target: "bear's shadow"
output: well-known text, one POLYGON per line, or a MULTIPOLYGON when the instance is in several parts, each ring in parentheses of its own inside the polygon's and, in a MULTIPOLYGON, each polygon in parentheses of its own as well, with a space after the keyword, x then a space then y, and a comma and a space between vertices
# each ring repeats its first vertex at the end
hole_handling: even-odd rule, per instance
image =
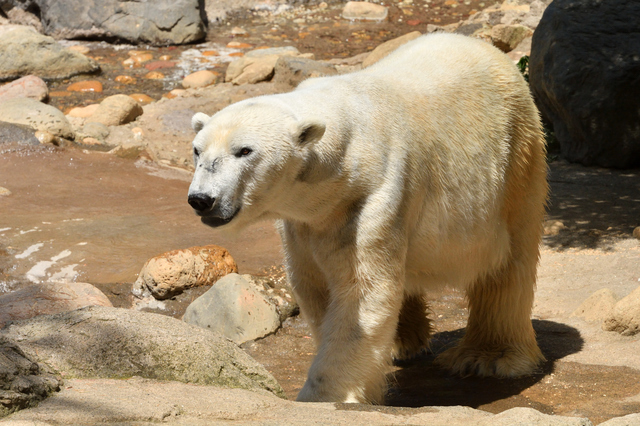
POLYGON ((434 360, 437 355, 455 344, 464 334, 464 329, 437 333, 432 337, 430 350, 408 361, 395 362, 400 369, 388 375, 390 387, 385 398, 385 405, 400 407, 446 406, 462 405, 475 408, 519 394, 524 390, 532 386, 554 371, 555 362, 568 355, 578 352, 582 349, 584 342, 578 330, 567 325, 543 320, 532 320, 536 332, 538 343, 546 359, 536 372, 528 376, 514 379, 505 379, 472 377, 462 378, 451 374, 434 364, 434 360))

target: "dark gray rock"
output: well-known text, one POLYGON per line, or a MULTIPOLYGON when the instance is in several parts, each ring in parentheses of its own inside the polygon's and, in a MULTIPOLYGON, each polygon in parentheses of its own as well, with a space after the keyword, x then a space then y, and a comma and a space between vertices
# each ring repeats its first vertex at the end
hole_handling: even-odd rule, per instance
MULTIPOLYGON (((51 0, 31 0, 38 6, 45 33, 56 38, 71 39, 90 39, 124 40, 134 43, 147 43, 155 45, 184 44, 203 39, 206 33, 203 20, 204 12, 202 8, 204 2, 199 0, 67 0, 63 1, 51 0)), ((24 3, 19 0, 14 0, 14 3, 24 3)))
POLYGON ((11 80, 31 74, 44 79, 62 79, 78 74, 95 72, 100 68, 95 61, 79 53, 65 48, 50 37, 44 36, 31 27, 16 25, 1 25, 0 30, 0 81, 11 80))
POLYGON ((13 322, 0 331, 0 336, 15 342, 28 357, 70 377, 83 378, 126 378, 134 376, 159 380, 171 380, 189 383, 255 390, 267 390, 279 396, 285 395, 283 389, 264 368, 232 342, 219 335, 168 316, 130 310, 96 306, 54 315, 45 315, 26 320, 13 322))
POLYGON ((548 6, 533 36, 529 67, 531 88, 543 117, 552 125, 561 147, 562 155, 570 161, 590 165, 624 168, 640 166, 640 26, 640 2, 633 0, 604 1, 598 0, 555 0, 548 6))
POLYGON ((33 406, 54 392, 59 391, 63 381, 42 366, 28 358, 25 354, 15 343, 0 337, 0 418, 18 410, 33 406))
POLYGON ((334 66, 310 59, 297 57, 282 56, 277 61, 274 70, 273 82, 280 85, 285 85, 295 87, 303 81, 309 78, 338 74, 334 66))
POLYGON ((0 121, 0 144, 5 143, 17 143, 21 145, 38 145, 40 144, 39 140, 35 137, 35 130, 27 125, 24 125, 0 121))

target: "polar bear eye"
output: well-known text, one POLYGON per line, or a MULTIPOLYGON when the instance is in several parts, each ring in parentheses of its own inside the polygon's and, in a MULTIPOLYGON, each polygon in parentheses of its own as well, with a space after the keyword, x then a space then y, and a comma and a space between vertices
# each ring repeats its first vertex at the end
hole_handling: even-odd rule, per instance
POLYGON ((246 156, 252 153, 252 151, 250 148, 244 147, 236 154, 237 157, 241 157, 246 156))
POLYGON ((193 151, 193 153, 195 157, 199 157, 200 153, 200 151, 196 148, 194 148, 193 151))

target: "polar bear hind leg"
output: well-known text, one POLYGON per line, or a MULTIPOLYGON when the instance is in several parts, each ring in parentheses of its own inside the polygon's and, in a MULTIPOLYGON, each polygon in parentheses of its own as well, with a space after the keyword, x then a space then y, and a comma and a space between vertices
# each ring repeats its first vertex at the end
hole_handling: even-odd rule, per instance
POLYGON ((526 118, 536 116, 535 108, 526 96, 521 96, 512 110, 520 113, 513 116, 510 166, 505 177, 506 182, 502 215, 506 223, 510 237, 510 253, 505 262, 493 272, 477 277, 467 291, 470 313, 465 335, 457 347, 452 348, 439 355, 435 362, 462 376, 471 375, 505 377, 517 377, 532 373, 544 358, 537 344, 530 317, 532 310, 543 221, 548 190, 546 175, 547 168, 544 143, 538 122, 526 118))

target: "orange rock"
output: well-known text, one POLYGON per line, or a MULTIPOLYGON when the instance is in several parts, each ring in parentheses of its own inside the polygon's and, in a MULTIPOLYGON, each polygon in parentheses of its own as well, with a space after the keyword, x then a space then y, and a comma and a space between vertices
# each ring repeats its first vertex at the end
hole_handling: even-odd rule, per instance
POLYGON ((217 79, 218 73, 207 70, 201 70, 188 75, 183 79, 182 84, 183 88, 194 88, 205 87, 215 83, 217 79))
POLYGON ((219 52, 214 50, 206 50, 208 51, 203 51, 202 54, 204 56, 219 56, 219 52))
POLYGON ((152 71, 146 74, 145 74, 144 78, 149 79, 164 79, 165 77, 165 75, 157 71, 152 71))
POLYGON ((127 52, 130 57, 136 56, 139 55, 146 53, 146 51, 140 50, 132 50, 127 52))
POLYGON ((102 92, 103 90, 102 84, 98 81, 94 81, 88 80, 90 81, 82 81, 74 83, 67 87, 67 91, 74 92, 102 92))
POLYGON ((237 273, 237 267, 236 263, 226 249, 213 245, 192 248, 171 251, 155 257, 146 262, 141 271, 138 278, 133 287, 134 294, 143 294, 148 291, 157 299, 165 299, 181 293, 186 289, 198 286, 211 285, 220 278, 230 273, 237 273))
POLYGON ((145 105, 155 101, 154 99, 149 96, 145 94, 137 93, 132 94, 128 95, 139 103, 145 105))
POLYGON ((228 49, 229 48, 232 48, 245 49, 253 47, 251 44, 233 41, 232 41, 227 44, 228 49))
POLYGON ((165 97, 169 99, 173 99, 177 97, 186 92, 186 90, 180 89, 175 89, 163 95, 163 97, 165 97))
POLYGON ((102 145, 102 144, 98 139, 91 137, 87 137, 82 140, 82 144, 84 145, 95 146, 102 145))
POLYGON ((163 55, 159 57, 159 60, 163 61, 167 61, 171 59, 173 57, 170 55, 163 55))
POLYGON ((235 52, 228 55, 231 57, 240 57, 244 56, 244 53, 240 52, 235 52))
POLYGON ((136 83, 136 79, 134 77, 126 75, 120 75, 115 78, 116 83, 117 82, 123 84, 127 84, 127 85, 136 83))

